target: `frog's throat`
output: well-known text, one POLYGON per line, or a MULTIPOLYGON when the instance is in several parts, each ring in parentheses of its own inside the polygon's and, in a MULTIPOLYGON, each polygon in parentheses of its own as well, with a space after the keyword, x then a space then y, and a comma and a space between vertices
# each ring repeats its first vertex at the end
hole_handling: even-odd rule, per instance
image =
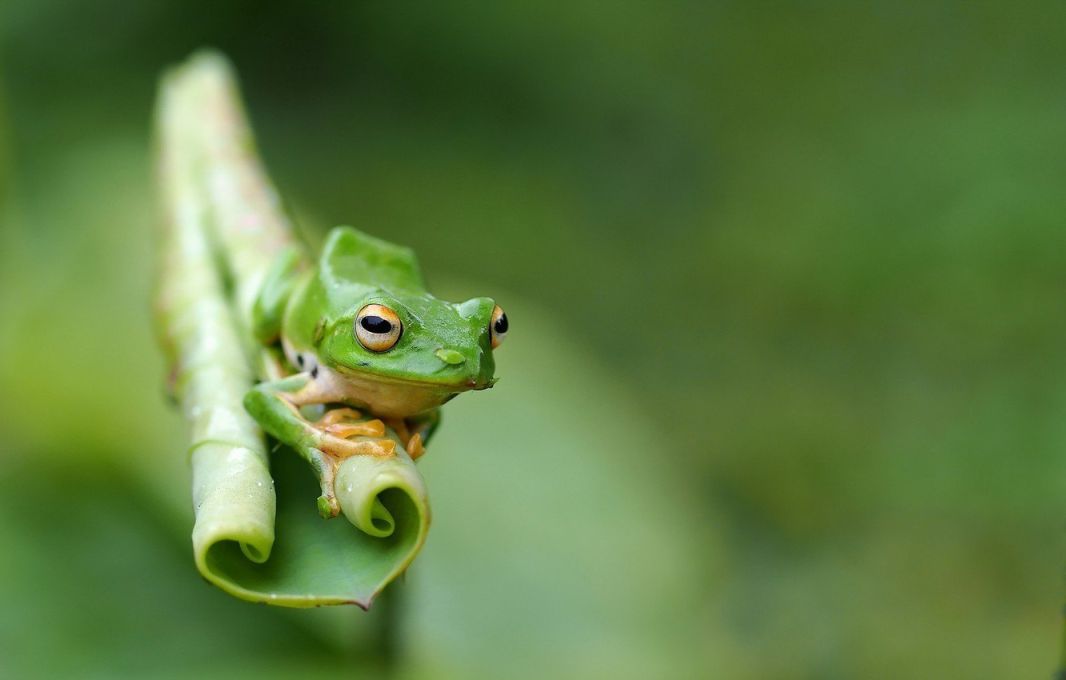
POLYGON ((322 382, 323 391, 331 395, 336 401, 363 408, 377 416, 405 418, 429 411, 441 405, 459 393, 477 388, 476 383, 438 383, 395 378, 367 372, 320 366, 316 380, 322 382))

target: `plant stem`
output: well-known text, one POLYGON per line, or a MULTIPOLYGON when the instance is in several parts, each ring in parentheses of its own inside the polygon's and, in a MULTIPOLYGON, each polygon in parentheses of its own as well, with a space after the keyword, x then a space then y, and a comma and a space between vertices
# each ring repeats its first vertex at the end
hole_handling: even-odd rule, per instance
POLYGON ((263 561, 273 546, 276 504, 262 433, 253 419, 242 409, 242 398, 255 381, 241 346, 239 336, 207 236, 208 207, 203 192, 198 190, 196 173, 197 119, 189 98, 183 98, 175 84, 177 76, 172 74, 164 86, 158 113, 161 133, 158 170, 167 214, 161 251, 157 322, 172 365, 171 384, 192 431, 190 449, 194 473, 194 500, 197 510, 197 529, 225 527, 225 533, 239 541, 243 553, 254 561, 263 561), (221 494, 233 488, 256 490, 235 513, 221 494), (234 461, 236 465, 221 465, 219 461, 234 461))

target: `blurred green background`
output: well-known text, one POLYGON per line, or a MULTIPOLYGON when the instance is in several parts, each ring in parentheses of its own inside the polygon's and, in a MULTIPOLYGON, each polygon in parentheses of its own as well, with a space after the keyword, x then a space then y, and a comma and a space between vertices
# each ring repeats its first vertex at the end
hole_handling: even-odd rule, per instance
POLYGON ((151 110, 158 73, 202 44, 220 47, 236 62, 266 162, 311 244, 331 225, 345 222, 415 248, 438 294, 496 296, 515 328, 499 355, 499 388, 455 401, 424 465, 435 513, 429 544, 405 583, 398 666, 401 677, 1044 678, 1057 666, 1066 507, 1066 333, 1063 216, 1066 212, 1066 5, 966 3, 662 3, 468 4, 7 0, 0 9, 0 598, 0 675, 266 676, 308 671, 357 673, 373 654, 356 641, 358 610, 295 612, 242 604, 199 580, 191 560, 189 482, 182 423, 162 398, 163 368, 149 328, 153 234, 159 216, 150 169, 151 110))

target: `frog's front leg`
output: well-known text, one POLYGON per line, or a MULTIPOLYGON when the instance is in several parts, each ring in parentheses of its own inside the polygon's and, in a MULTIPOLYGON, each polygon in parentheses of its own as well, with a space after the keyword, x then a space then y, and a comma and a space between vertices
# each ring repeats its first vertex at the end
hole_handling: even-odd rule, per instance
POLYGON ((328 414, 317 424, 308 421, 299 410, 302 406, 334 402, 336 398, 306 372, 281 379, 259 384, 245 395, 244 406, 266 432, 282 443, 291 447, 311 463, 319 479, 323 493, 319 500, 319 508, 324 516, 335 516, 341 512, 334 493, 334 475, 341 460, 353 455, 392 456, 395 451, 395 442, 385 437, 384 424, 379 420, 348 424, 328 414))

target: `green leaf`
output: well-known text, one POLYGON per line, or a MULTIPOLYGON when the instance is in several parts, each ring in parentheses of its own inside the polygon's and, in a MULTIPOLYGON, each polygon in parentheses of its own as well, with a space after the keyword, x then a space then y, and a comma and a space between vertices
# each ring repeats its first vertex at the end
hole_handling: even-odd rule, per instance
POLYGON ((349 458, 340 467, 337 478, 337 494, 347 494, 342 507, 363 509, 364 516, 357 518, 322 520, 313 502, 319 487, 307 466, 292 450, 282 449, 274 453, 272 482, 270 472, 254 452, 209 443, 193 452, 194 490, 197 500, 197 520, 193 540, 197 567, 205 578, 232 595, 248 600, 297 607, 352 603, 368 609, 377 593, 407 568, 425 541, 429 525, 429 511, 425 485, 409 457, 401 451, 395 459, 349 458), (376 522, 379 535, 373 536, 352 526, 361 522, 376 522), (278 509, 275 519, 270 498, 276 483, 278 509))

